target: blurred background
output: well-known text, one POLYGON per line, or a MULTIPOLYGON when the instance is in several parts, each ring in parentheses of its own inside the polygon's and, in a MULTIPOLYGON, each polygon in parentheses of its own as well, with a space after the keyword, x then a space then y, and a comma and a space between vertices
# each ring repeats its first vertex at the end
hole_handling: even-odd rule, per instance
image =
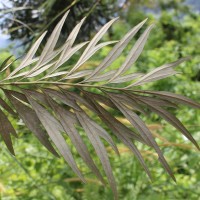
MULTIPOLYGON (((14 55, 13 59, 22 56, 38 37, 47 29, 49 34, 65 12, 70 8, 70 13, 63 28, 59 43, 61 44, 75 25, 85 16, 88 16, 78 36, 77 42, 88 40, 94 35, 101 26, 114 17, 120 17, 103 39, 108 40, 119 40, 129 30, 144 19, 148 17, 147 25, 155 23, 155 27, 152 31, 142 54, 131 70, 136 71, 146 72, 154 68, 186 56, 192 56, 191 60, 177 67, 181 74, 143 86, 141 89, 164 90, 182 94, 200 102, 200 0, 87 0, 0 0, 0 65, 9 55, 14 55)), ((12 157, 6 149, 4 144, 0 141, 0 195, 2 200, 87 200, 109 200, 113 198, 109 187, 103 187, 90 172, 79 157, 76 151, 72 148, 78 164, 88 178, 88 184, 82 184, 65 163, 63 159, 57 159, 47 152, 24 126, 21 120, 9 117, 18 133, 20 139, 13 141, 17 157, 12 157)), ((200 155, 192 145, 178 132, 155 115, 150 113, 148 118, 143 117, 159 143, 177 178, 177 184, 173 183, 158 163, 155 153, 146 147, 140 146, 141 151, 154 177, 151 183, 138 162, 128 149, 119 143, 117 145, 122 156, 118 157, 108 148, 110 159, 117 182, 120 199, 127 200, 200 200, 200 155)), ((196 140, 200 142, 200 110, 195 110, 181 105, 179 110, 174 111, 176 115, 192 134, 196 140)), ((110 46, 103 49, 93 57, 87 65, 91 67, 97 66, 101 59, 105 57, 110 50, 110 46)), ((114 68, 120 66, 124 60, 129 50, 143 30, 141 30, 124 53, 116 62, 114 68)), ((11 66, 12 70, 17 66, 18 60, 11 66)), ((95 159, 94 152, 90 146, 91 153, 95 159)))

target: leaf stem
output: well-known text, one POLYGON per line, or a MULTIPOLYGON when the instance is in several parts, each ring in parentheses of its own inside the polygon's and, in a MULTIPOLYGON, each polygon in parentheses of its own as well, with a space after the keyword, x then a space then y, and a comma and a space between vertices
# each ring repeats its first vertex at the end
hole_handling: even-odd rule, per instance
POLYGON ((72 83, 56 82, 42 81, 38 81, 36 82, 20 82, 4 83, 0 83, 0 86, 13 85, 11 86, 27 85, 44 85, 42 84, 47 85, 52 85, 61 86, 63 85, 68 86, 81 87, 98 88, 102 89, 119 90, 125 91, 129 90, 127 91, 132 91, 132 89, 128 89, 116 87, 112 87, 99 85, 93 85, 77 83, 72 83))

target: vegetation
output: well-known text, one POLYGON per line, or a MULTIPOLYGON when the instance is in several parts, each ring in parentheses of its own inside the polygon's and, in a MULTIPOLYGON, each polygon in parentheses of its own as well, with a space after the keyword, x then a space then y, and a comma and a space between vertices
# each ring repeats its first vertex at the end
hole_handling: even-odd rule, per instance
POLYGON ((107 22, 112 18, 119 8, 117 3, 113 0, 100 1, 90 0, 85 1, 77 0, 41 0, 37 1, 33 0, 28 0, 14 1, 8 0, 10 6, 5 5, 0 11, 3 14, 4 20, 0 23, 2 28, 10 34, 12 40, 17 39, 23 40, 24 45, 28 43, 29 45, 33 42, 35 38, 42 34, 44 31, 48 30, 48 32, 45 39, 48 38, 56 25, 62 17, 65 12, 70 9, 70 13, 68 17, 68 23, 66 22, 63 26, 61 34, 60 40, 64 39, 70 33, 73 28, 83 17, 87 17, 79 33, 78 41, 88 40, 94 30, 101 26, 107 22), (13 12, 12 8, 16 8, 16 11, 13 12))
MULTIPOLYGON (((105 69, 108 79, 100 84, 97 75, 92 83, 85 82, 94 71, 92 66, 102 66, 98 63, 105 57, 112 48, 108 46, 105 47, 86 64, 80 62, 84 60, 84 53, 92 42, 88 44, 84 51, 76 55, 65 64, 58 66, 62 77, 68 76, 70 81, 63 83, 71 88, 63 87, 59 77, 49 77, 52 72, 52 66, 56 68, 54 62, 61 63, 61 57, 64 47, 58 56, 53 57, 49 61, 52 65, 43 65, 39 62, 43 53, 35 60, 42 65, 37 68, 37 64, 32 64, 31 69, 35 69, 30 73, 30 66, 23 66, 23 61, 28 61, 27 57, 32 60, 29 53, 21 63, 17 61, 6 67, 11 58, 4 51, 4 56, 10 58, 1 65, 4 71, 1 75, 5 80, 0 84, 18 113, 17 106, 21 105, 30 110, 31 108, 21 103, 26 99, 12 90, 23 92, 27 96, 26 103, 31 104, 41 122, 45 125, 35 106, 41 109, 46 109, 45 113, 50 117, 47 111, 53 115, 61 124, 62 120, 59 116, 58 104, 68 112, 68 120, 74 120, 70 112, 75 113, 80 123, 76 126, 93 159, 102 173, 102 168, 94 152, 92 145, 88 143, 84 130, 89 131, 84 122, 80 117, 86 113, 106 130, 112 136, 121 155, 117 157, 109 146, 101 140, 109 154, 110 162, 113 166, 113 172, 116 178, 120 199, 198 199, 199 194, 198 190, 199 180, 198 165, 199 167, 198 155, 194 147, 178 134, 176 134, 176 127, 193 140, 187 132, 174 116, 175 114, 192 133, 197 141, 199 132, 199 110, 184 107, 174 110, 175 100, 188 103, 195 107, 200 105, 186 98, 176 99, 171 99, 167 93, 150 94, 148 98, 142 91, 151 90, 160 91, 164 90, 178 93, 199 100, 198 92, 200 88, 198 81, 198 58, 194 57, 198 54, 198 49, 193 47, 198 40, 194 18, 187 16, 183 19, 184 23, 179 27, 174 24, 177 33, 169 37, 166 30, 162 32, 163 28, 162 24, 168 22, 171 28, 173 14, 163 13, 159 22, 156 26, 160 29, 149 38, 146 49, 136 63, 125 74, 130 73, 132 79, 137 75, 137 80, 126 83, 127 78, 115 77, 118 81, 125 80, 116 87, 116 83, 111 83, 114 74, 108 75, 114 70, 122 71, 117 68, 123 64, 128 57, 132 44, 128 45, 123 54, 109 68, 105 69), (130 130, 142 134, 143 132, 133 124, 136 129, 132 128, 130 122, 134 123, 134 118, 130 118, 122 109, 123 105, 118 104, 122 98, 126 107, 125 111, 139 117, 146 122, 148 128, 152 133, 168 161, 177 180, 177 185, 169 181, 169 177, 164 174, 157 162, 157 156, 151 147, 156 148, 155 144, 151 145, 143 139, 142 143, 146 143, 146 145, 140 143, 141 139, 138 134, 135 135, 139 141, 134 143, 143 157, 147 166, 151 166, 150 171, 154 182, 150 184, 148 179, 143 172, 136 158, 130 154, 130 143, 124 145, 114 137, 115 131, 110 132, 108 128, 112 129, 112 115, 108 116, 109 122, 100 115, 101 120, 107 123, 107 127, 101 123, 98 116, 100 110, 105 112, 104 108, 117 118, 122 124, 127 126, 130 130), (160 78, 159 71, 155 71, 155 66, 160 66, 167 61, 173 61, 179 59, 178 63, 174 63, 168 68, 162 69, 161 74, 167 76, 176 72, 171 68, 185 59, 179 58, 188 55, 193 55, 192 59, 182 64, 178 71, 183 73, 171 78, 164 79, 154 83, 145 84, 139 87, 124 91, 128 84, 148 82, 148 76, 152 77, 150 81, 160 78), (58 82, 68 96, 68 106, 63 106, 67 103, 59 95, 64 94, 62 89, 59 94, 56 87, 52 86, 55 91, 43 89, 48 86, 52 87, 49 81, 58 82), (71 70, 79 61, 82 71, 69 73, 63 70, 71 70), (165 119, 170 116, 173 121, 167 120, 171 123, 176 122, 175 129, 159 118, 165 119), (74 99, 82 111, 74 109, 74 99), (143 74, 135 74, 139 71, 149 74, 145 78, 143 74), (101 98, 105 98, 108 105, 102 104, 101 98), (127 96, 134 96, 131 102, 127 100, 127 96), (167 105, 171 107, 166 112, 163 107, 167 105), (49 76, 46 82, 40 79, 49 76), (39 81, 38 88, 32 85, 39 81), (13 78, 17 73, 22 75, 17 77, 13 78), (75 99, 69 97, 73 95, 77 95, 75 99), (185 38, 191 38, 195 39, 189 41, 185 38), (23 67, 24 71, 16 71, 23 67), (37 89, 40 93, 32 92, 37 89), (150 75, 147 71, 154 72, 150 75), (167 95, 163 100, 162 95, 167 95), (89 111, 87 106, 90 102, 89 111), (128 120, 124 119, 123 113, 128 120), (189 32, 182 31, 189 29, 189 32), (129 106, 134 106, 134 110, 129 106), (160 114, 164 112, 166 115, 160 114)), ((8 157, 9 153, 2 144, 3 155, 2 160, 2 190, 6 190, 3 194, 2 198, 39 199, 90 199, 91 195, 95 199, 112 199, 113 195, 109 188, 105 188, 91 173, 81 159, 68 138, 63 134, 73 154, 77 164, 89 184, 84 185, 73 174, 61 159, 56 159, 44 149, 16 117, 8 114, 4 107, 3 111, 7 114, 14 127, 18 132, 20 140, 14 140, 14 146, 17 157, 8 157), (11 162, 6 169, 5 162, 11 162), (11 187, 4 188, 7 184, 11 187), (11 174, 9 180, 7 174, 11 174)), ((133 22, 129 21, 126 26, 122 28, 123 20, 114 25, 113 32, 119 33, 121 29, 124 35, 133 22)), ((26 117, 28 112, 21 112, 20 116, 29 129, 28 122, 31 118, 26 117)), ((6 139, 5 142, 13 154, 12 145, 6 139)), ((143 45, 148 34, 143 34, 138 40, 139 42, 143 36, 143 45)), ((123 36, 115 34, 113 38, 118 40, 123 36)), ((55 151, 45 142, 46 146, 55 154, 55 151)), ((63 45, 69 46, 72 38, 63 45)), ((86 121, 94 128, 91 120, 86 121)), ((107 134, 106 139, 112 143, 107 134)), ((91 168, 91 162, 86 162, 91 168)), ((99 134, 103 133, 98 129, 99 134)), ((172 173, 167 169, 172 177, 172 173)), ((5 99, 5 95, 1 96, 5 99)))

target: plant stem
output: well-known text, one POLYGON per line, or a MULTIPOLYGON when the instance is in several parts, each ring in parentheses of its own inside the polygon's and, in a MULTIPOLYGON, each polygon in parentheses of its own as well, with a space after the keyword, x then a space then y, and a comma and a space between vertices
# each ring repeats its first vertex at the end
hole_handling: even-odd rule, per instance
POLYGON ((75 83, 71 83, 55 82, 42 81, 39 81, 35 82, 20 82, 4 83, 0 83, 0 86, 13 85, 11 86, 28 85, 44 85, 42 84, 47 85, 61 86, 63 85, 67 86, 82 87, 98 88, 114 90, 131 91, 133 90, 129 89, 115 87, 112 87, 100 85, 93 85, 85 84, 75 83))

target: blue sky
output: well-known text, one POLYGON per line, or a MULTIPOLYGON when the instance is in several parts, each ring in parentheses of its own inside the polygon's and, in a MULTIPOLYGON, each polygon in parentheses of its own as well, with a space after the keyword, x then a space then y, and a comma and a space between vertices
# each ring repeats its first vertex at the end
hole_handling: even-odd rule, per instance
MULTIPOLYGON (((4 34, 2 34, 2 30, 0 28, 0 48, 4 48, 8 46, 9 42, 9 36, 4 34)), ((2 8, 3 7, 2 2, 7 5, 10 3, 6 0, 0 0, 0 8, 2 8)))

